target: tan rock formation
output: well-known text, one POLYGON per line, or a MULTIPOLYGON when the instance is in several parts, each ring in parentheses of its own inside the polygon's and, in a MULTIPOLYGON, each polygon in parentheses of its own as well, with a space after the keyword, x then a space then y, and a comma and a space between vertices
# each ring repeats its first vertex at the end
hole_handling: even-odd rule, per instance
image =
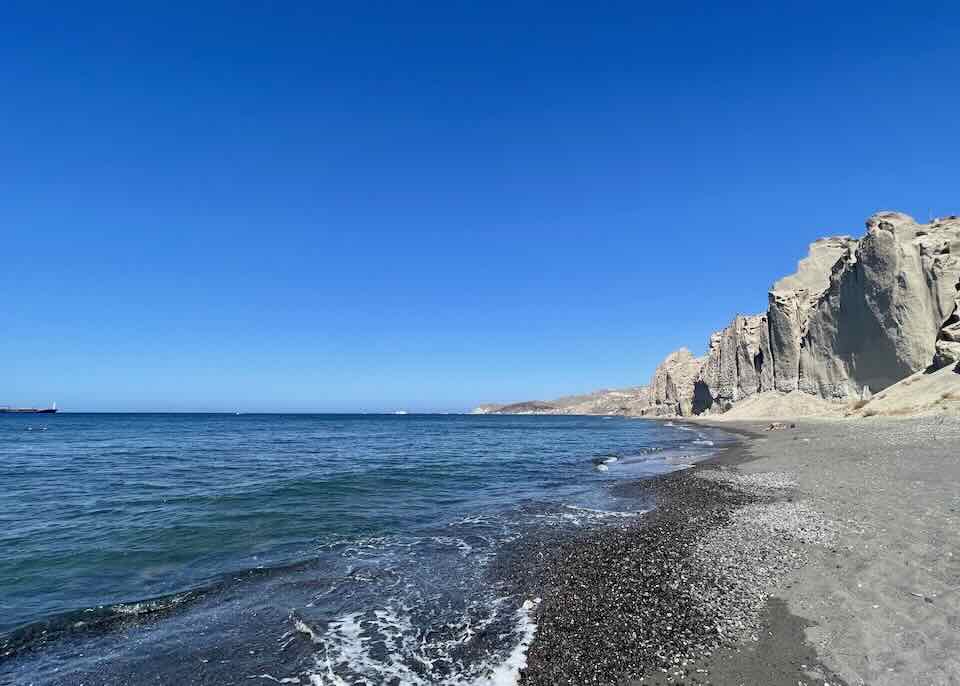
POLYGON ((948 320, 956 305, 956 286, 960 277, 960 220, 952 217, 922 225, 901 213, 881 212, 867 219, 867 234, 859 241, 843 236, 821 239, 811 244, 808 256, 799 262, 797 272, 776 282, 768 295, 767 315, 737 317, 731 325, 711 337, 708 359, 699 379, 705 390, 696 396, 709 399, 694 409, 724 412, 738 401, 769 389, 787 393, 798 390, 827 399, 854 399, 886 387, 934 362, 935 351, 943 350, 937 360, 960 359, 960 323, 948 320))
POLYGON ((807 335, 810 314, 830 286, 831 275, 849 261, 857 242, 848 236, 822 238, 811 244, 808 256, 800 261, 796 272, 776 282, 768 295, 768 312, 771 371, 774 389, 785 393, 799 389, 811 391, 802 381, 803 377, 801 361, 803 341, 807 335))
POLYGON ((703 365, 703 358, 695 358, 685 346, 669 355, 657 366, 650 384, 650 407, 641 414, 660 416, 675 415, 688 416, 693 414, 695 382, 703 365))
POLYGON ((849 258, 838 263, 830 277, 830 287, 818 300, 808 319, 807 331, 802 340, 800 389, 827 398, 851 398, 860 395, 864 386, 876 392, 933 363, 938 333, 955 304, 956 285, 960 277, 960 220, 950 218, 921 225, 905 214, 885 212, 873 215, 867 222, 867 234, 859 242, 849 258))
POLYGON ((767 313, 736 317, 730 325, 711 336, 706 357, 697 359, 685 347, 668 356, 656 369, 648 389, 625 400, 607 396, 557 404, 548 412, 608 413, 613 406, 621 413, 663 416, 726 412, 737 403, 761 393, 791 394, 798 391, 830 401, 864 400, 914 373, 955 363, 960 371, 960 217, 949 217, 921 225, 905 214, 881 211, 866 220, 867 234, 859 241, 845 235, 821 239, 811 244, 808 256, 800 261, 796 272, 777 281, 769 292, 767 313))
POLYGON ((934 368, 938 369, 956 363, 955 371, 960 372, 960 283, 956 285, 957 293, 952 311, 940 328, 935 345, 935 353, 933 363, 934 368))
POLYGON ((730 326, 712 335, 705 363, 697 377, 694 392, 696 401, 693 408, 695 414, 726 411, 733 404, 754 394, 772 389, 774 380, 768 321, 766 315, 742 316, 738 315, 730 326))

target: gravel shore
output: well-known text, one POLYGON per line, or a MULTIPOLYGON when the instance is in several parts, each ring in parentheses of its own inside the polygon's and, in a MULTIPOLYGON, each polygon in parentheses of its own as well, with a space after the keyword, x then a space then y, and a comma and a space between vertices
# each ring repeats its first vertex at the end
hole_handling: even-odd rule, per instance
POLYGON ((936 417, 914 420, 798 421, 776 431, 765 431, 766 423, 723 424, 742 436, 738 444, 698 467, 651 480, 618 486, 620 494, 655 500, 656 509, 640 520, 566 539, 531 540, 520 554, 517 579, 531 596, 543 598, 536 610, 537 631, 520 681, 525 684, 787 684, 960 684, 960 610, 958 606, 960 479, 960 422, 936 417))

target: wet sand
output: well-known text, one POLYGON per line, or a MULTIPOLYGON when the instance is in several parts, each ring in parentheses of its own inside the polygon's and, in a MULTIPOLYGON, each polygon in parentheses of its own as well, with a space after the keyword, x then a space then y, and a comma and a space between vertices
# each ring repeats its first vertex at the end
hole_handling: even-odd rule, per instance
POLYGON ((910 420, 798 420, 777 431, 764 431, 768 423, 724 423, 721 428, 738 433, 740 442, 693 469, 625 487, 657 501, 657 510, 635 523, 566 540, 534 542, 528 549, 526 585, 543 599, 537 610, 538 629, 521 682, 531 684, 809 684, 960 685, 960 422, 936 417, 910 420))

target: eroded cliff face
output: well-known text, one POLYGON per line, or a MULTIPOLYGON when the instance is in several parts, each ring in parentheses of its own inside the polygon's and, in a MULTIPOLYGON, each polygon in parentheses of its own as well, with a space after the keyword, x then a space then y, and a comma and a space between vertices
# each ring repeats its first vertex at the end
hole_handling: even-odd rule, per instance
POLYGON ((728 327, 712 335, 705 363, 695 381, 695 393, 697 401, 692 411, 696 414, 726 411, 733 404, 759 392, 774 388, 773 361, 771 350, 770 331, 766 315, 742 316, 738 315, 728 327))
MULTIPOLYGON (((866 398, 921 370, 952 365, 960 372, 960 217, 948 217, 921 224, 901 212, 879 212, 866 221, 866 233, 860 240, 845 236, 823 238, 811 244, 808 255, 800 261, 796 272, 777 281, 769 291, 767 312, 749 316, 737 315, 728 327, 711 335, 706 356, 697 359, 686 347, 671 354, 658 366, 648 387, 623 407, 623 413, 664 416, 723 413, 740 401, 770 390, 785 393, 800 391, 823 399, 840 401, 866 398)), ((579 411, 591 405, 577 405, 579 411)))
POLYGON ((937 369, 956 363, 955 371, 960 372, 960 283, 957 283, 957 293, 951 313, 943 323, 937 337, 933 366, 937 369))
POLYGON ((749 316, 738 315, 729 326, 711 336, 706 362, 698 379, 698 398, 704 399, 694 410, 696 414, 724 412, 734 404, 755 394, 773 390, 786 393, 803 388, 802 354, 804 341, 808 333, 810 315, 829 287, 831 274, 849 258, 857 242, 848 236, 820 239, 811 245, 808 256, 799 262, 797 272, 776 282, 768 295, 768 309, 766 313, 749 316))
POLYGON ((767 315, 770 329, 773 388, 781 392, 790 392, 794 390, 814 391, 804 374, 804 346, 809 334, 811 316, 830 288, 832 276, 850 263, 858 242, 847 235, 820 239, 811 244, 808 256, 799 262, 797 272, 777 281, 768 294, 768 310, 767 315))
POLYGON ((693 414, 694 404, 695 383, 703 363, 703 358, 695 358, 687 348, 682 348, 667 356, 657 367, 649 385, 650 407, 642 411, 643 415, 666 416, 680 415, 687 416, 693 414))
POLYGON ((956 286, 960 277, 960 220, 951 218, 920 225, 905 214, 887 212, 874 215, 867 222, 867 232, 847 259, 839 263, 831 275, 829 289, 818 301, 809 319, 808 330, 802 341, 800 389, 827 398, 849 398, 863 393, 865 387, 875 392, 933 364, 938 334, 954 306, 956 286))
POLYGON ((939 349, 944 359, 960 356, 960 324, 948 322, 957 302, 957 286, 960 279, 960 220, 954 217, 921 225, 902 213, 882 212, 867 219, 867 233, 860 241, 844 236, 821 239, 811 245, 809 255, 799 263, 797 272, 776 282, 768 295, 768 312, 750 317, 738 316, 731 325, 711 337, 707 361, 697 381, 707 390, 711 403, 701 411, 725 411, 733 404, 755 393, 773 389, 784 393, 798 390, 827 399, 851 400, 882 389, 932 364, 939 349))

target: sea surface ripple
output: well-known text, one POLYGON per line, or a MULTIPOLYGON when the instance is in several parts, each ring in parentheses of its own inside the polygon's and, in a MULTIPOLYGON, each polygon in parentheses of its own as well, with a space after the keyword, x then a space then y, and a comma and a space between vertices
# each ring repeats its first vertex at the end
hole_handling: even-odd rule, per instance
POLYGON ((610 494, 611 483, 669 471, 705 456, 724 440, 716 432, 625 418, 434 415, 63 414, 0 417, 0 634, 0 683, 48 684, 203 683, 353 684, 358 683, 512 684, 535 629, 529 618, 534 599, 520 597, 490 573, 490 562, 507 547, 538 531, 597 526, 641 515, 649 504, 623 501, 610 494))

